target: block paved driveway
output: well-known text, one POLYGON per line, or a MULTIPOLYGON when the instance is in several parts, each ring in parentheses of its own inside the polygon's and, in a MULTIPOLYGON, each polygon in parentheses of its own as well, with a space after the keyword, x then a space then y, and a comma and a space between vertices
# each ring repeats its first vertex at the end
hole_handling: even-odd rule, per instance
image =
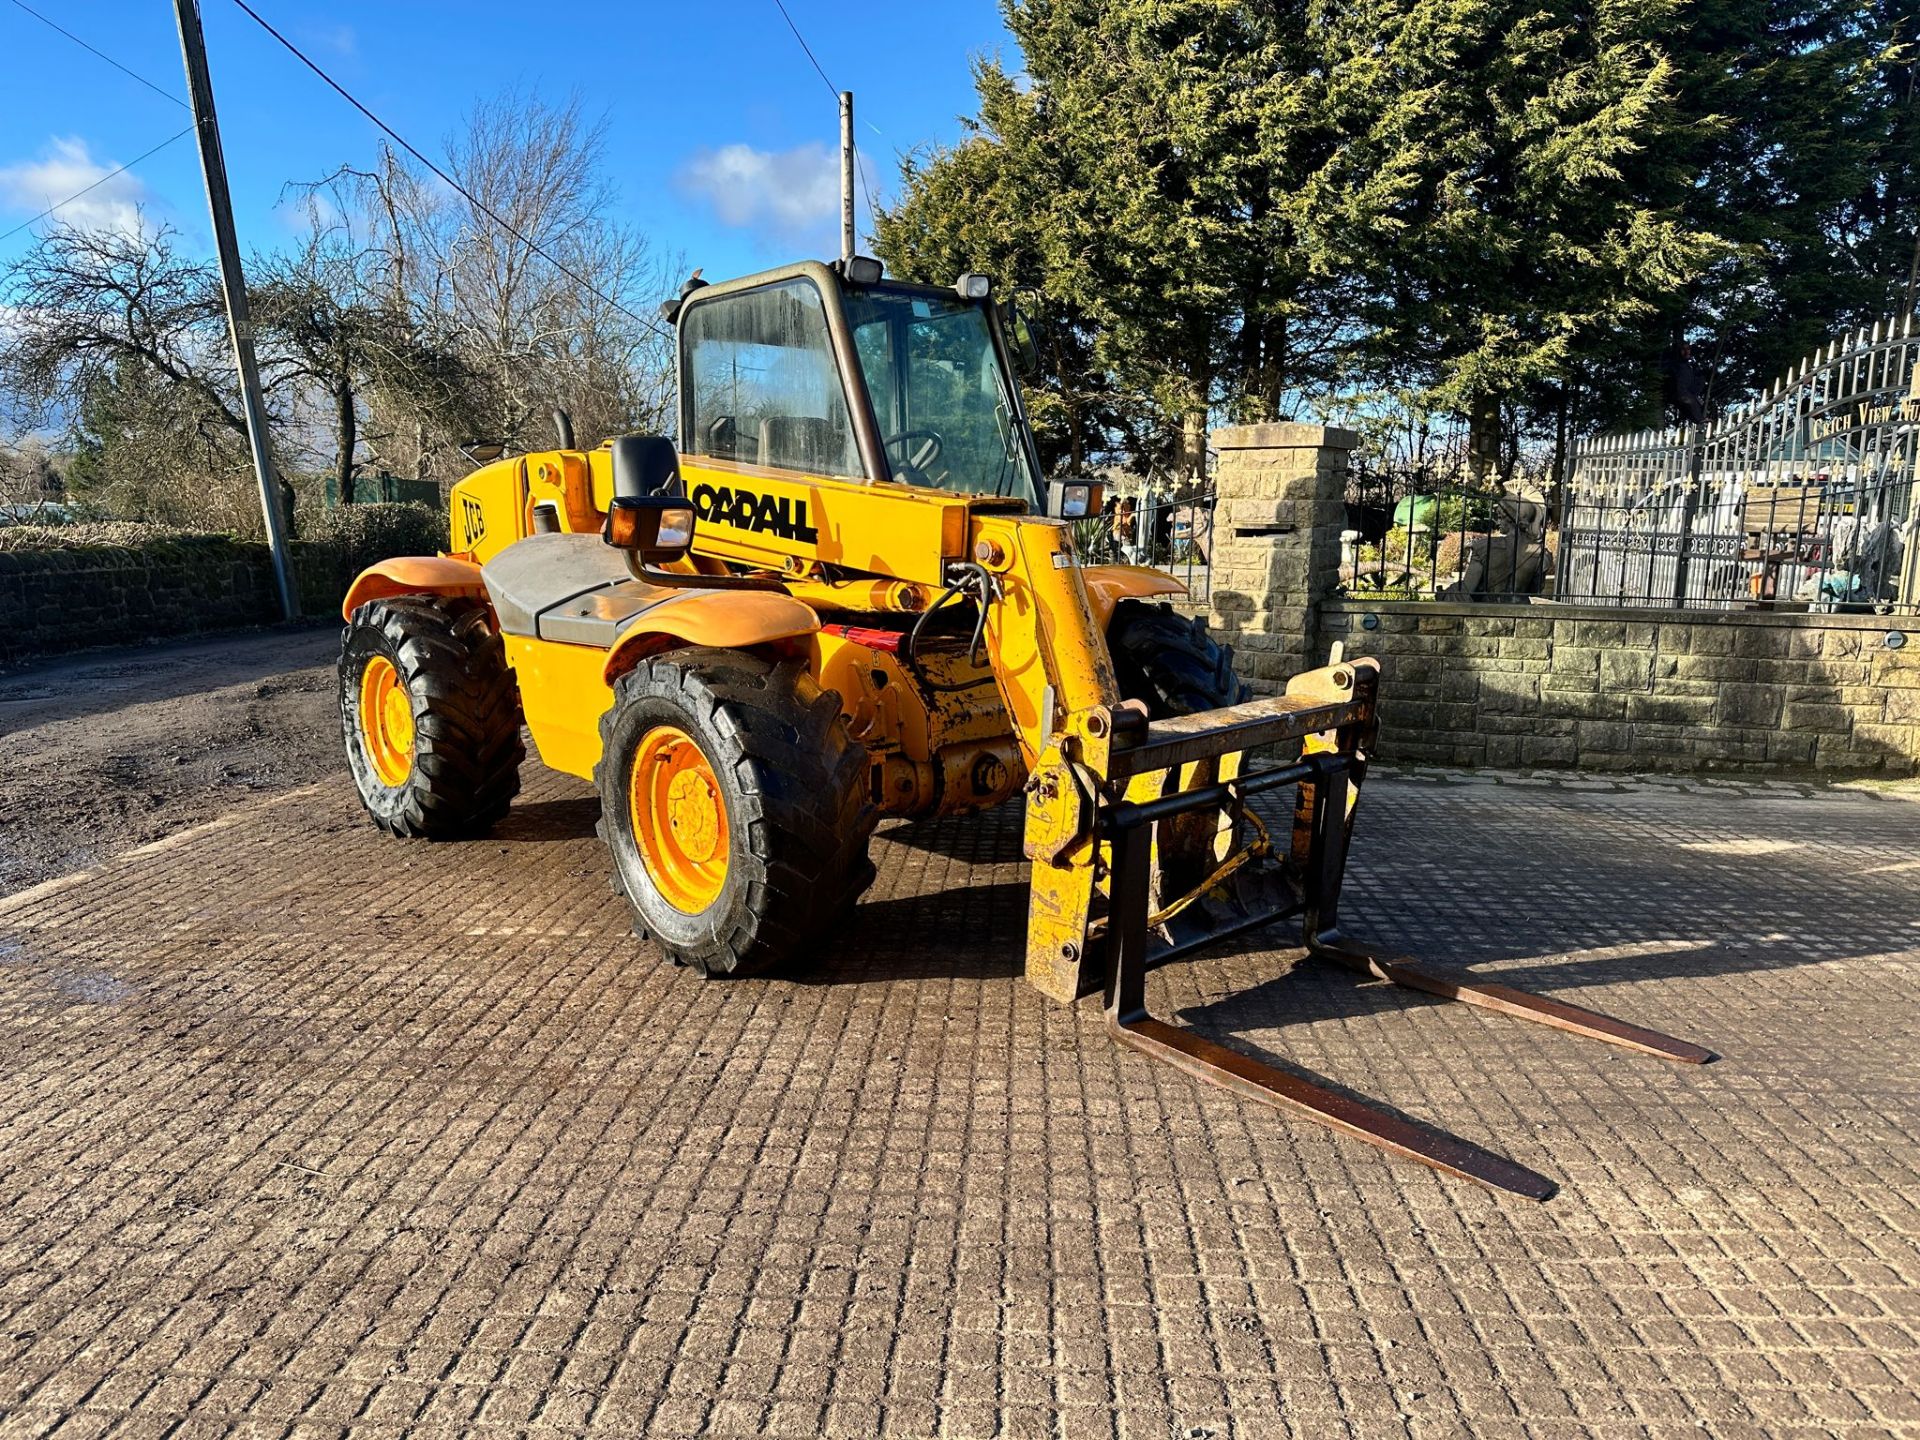
POLYGON ((1920 902, 1920 807, 1874 794, 1757 786, 1382 777, 1364 805, 1350 918, 1371 937, 1701 1040, 1725 1058, 1690 1069, 1318 969, 1253 941, 1154 977, 1159 1010, 1452 1129, 1562 1181, 1547 1205, 1497 1197, 1209 1089, 1108 1044, 1093 1008, 1056 1009, 1016 980, 1025 891, 1015 816, 883 831, 878 884, 833 952, 800 978, 705 984, 633 939, 607 888, 586 787, 532 770, 528 795, 492 841, 441 845, 390 842, 364 823, 343 779, 323 782, 0 904, 0 1427, 7 1435, 422 1434, 1361 1436, 1920 1436, 1920 902))

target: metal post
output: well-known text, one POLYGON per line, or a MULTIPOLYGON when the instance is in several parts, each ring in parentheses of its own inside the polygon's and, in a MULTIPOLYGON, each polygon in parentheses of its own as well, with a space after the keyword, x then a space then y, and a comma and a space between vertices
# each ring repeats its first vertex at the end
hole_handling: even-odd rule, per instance
POLYGON ((1554 560, 1554 599, 1564 601, 1569 598, 1573 578, 1570 571, 1571 543, 1571 524, 1573 513, 1573 477, 1579 473, 1580 442, 1575 441, 1571 456, 1562 450, 1562 472, 1559 478, 1559 507, 1556 549, 1554 560))
POLYGON ((287 548, 285 518, 282 514, 269 452, 245 283, 238 248, 197 0, 174 0, 217 252, 231 339, 242 392, 242 404, 282 610, 286 619, 298 618, 299 606, 287 548))
POLYGON ((1687 605, 1690 574, 1690 550, 1703 480, 1705 433, 1700 427, 1688 426, 1685 431, 1687 454, 1687 484, 1683 497, 1677 544, 1672 603, 1678 609, 1687 605))
POLYGON ((856 230, 854 193, 855 181, 855 160, 852 91, 842 91, 839 96, 841 179, 841 257, 843 261, 852 259, 856 250, 856 230))

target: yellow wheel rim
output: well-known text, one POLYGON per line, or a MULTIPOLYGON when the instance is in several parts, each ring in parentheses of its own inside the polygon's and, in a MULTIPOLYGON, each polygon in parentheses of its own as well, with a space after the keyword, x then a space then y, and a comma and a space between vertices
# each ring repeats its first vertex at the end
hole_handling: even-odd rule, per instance
POLYGON ((692 737, 675 726, 659 726, 644 734, 635 756, 629 787, 631 823, 640 856, 654 887, 669 904, 685 914, 699 914, 711 906, 723 890, 729 862, 729 830, 725 804, 714 770, 692 737))
POLYGON ((393 663, 384 656, 373 656, 364 667, 360 680, 359 719, 364 746, 373 769, 382 783, 392 789, 404 785, 411 774, 414 761, 415 727, 410 697, 393 663))

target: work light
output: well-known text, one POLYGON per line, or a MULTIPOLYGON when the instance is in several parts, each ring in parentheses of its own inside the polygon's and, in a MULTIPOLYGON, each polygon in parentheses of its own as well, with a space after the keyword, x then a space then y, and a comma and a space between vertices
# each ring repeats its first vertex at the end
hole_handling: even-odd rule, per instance
POLYGON ((1102 502, 1104 486, 1101 482, 1088 480, 1056 481, 1050 488, 1050 502, 1049 513, 1055 518, 1072 520, 1085 518, 1097 513, 1102 502))
POLYGON ((603 532, 604 541, 613 547, 630 551, 643 563, 658 563, 677 559, 690 548, 695 526, 695 514, 684 498, 661 496, 616 496, 610 503, 603 532))

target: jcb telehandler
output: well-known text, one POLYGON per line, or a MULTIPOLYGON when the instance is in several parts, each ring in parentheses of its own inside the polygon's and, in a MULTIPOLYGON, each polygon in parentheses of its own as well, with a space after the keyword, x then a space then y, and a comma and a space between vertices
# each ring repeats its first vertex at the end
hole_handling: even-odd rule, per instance
POLYGON ((1343 939, 1337 917, 1346 852, 1375 727, 1376 663, 1353 658, 1293 677, 1280 697, 1252 700, 1204 626, 1155 601, 1183 587, 1151 568, 1084 563, 1069 522, 1099 513, 1100 486, 1082 479, 1043 481, 1013 370, 1019 329, 978 274, 945 288, 884 281, 878 261, 855 257, 689 288, 665 313, 677 329, 680 447, 648 435, 577 449, 563 416, 559 449, 488 464, 454 487, 448 552, 375 565, 352 585, 339 670, 345 746, 362 799, 379 826, 399 836, 472 836, 502 818, 517 791, 523 719, 545 764, 596 784, 616 883, 648 934, 673 958, 711 976, 762 971, 826 939, 873 876, 867 845, 877 819, 969 813, 1023 795, 1031 887, 1025 975, 1061 1003, 1104 987, 1108 1028, 1120 1040, 1203 1078, 1495 1188, 1545 1199, 1554 1187, 1534 1172, 1152 1019, 1143 1000, 1146 970, 1215 938, 1297 916, 1310 954, 1370 975, 1685 1062, 1709 1058, 1699 1048, 1551 1000, 1376 958, 1343 939), (1286 787, 1293 801, 1273 830, 1253 800, 1286 787), (1242 769, 1255 748, 1279 755, 1270 769, 1242 769))

